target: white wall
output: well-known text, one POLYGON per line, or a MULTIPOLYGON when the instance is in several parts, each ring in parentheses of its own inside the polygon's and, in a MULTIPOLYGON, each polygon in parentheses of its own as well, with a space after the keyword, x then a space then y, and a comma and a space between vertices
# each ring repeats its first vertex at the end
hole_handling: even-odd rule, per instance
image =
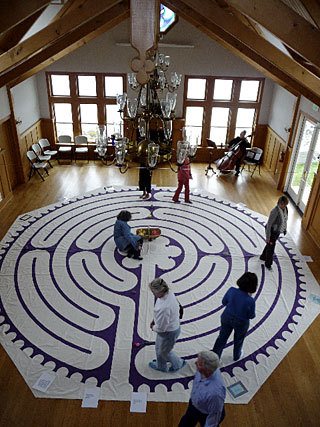
POLYGON ((20 120, 23 122, 18 126, 18 130, 21 134, 35 123, 41 118, 40 113, 38 98, 37 84, 36 77, 32 77, 30 78, 11 89, 12 93, 14 108, 15 116, 16 120, 20 120))
POLYGON ((285 127, 290 128, 291 126, 294 110, 296 99, 296 97, 286 90, 276 84, 274 84, 273 96, 271 101, 270 108, 270 112, 268 121, 269 125, 284 141, 288 142, 289 133, 285 131, 285 127))
POLYGON ((320 122, 320 108, 307 99, 302 96, 300 102, 300 111, 307 114, 312 117, 317 121, 320 122))
MULTIPOLYGON (((171 64, 169 71, 174 70, 183 75, 206 75, 240 77, 263 77, 263 75, 248 64, 222 47, 181 18, 177 25, 164 36, 160 43, 191 45, 195 47, 191 48, 173 47, 159 48, 163 52, 171 56, 171 64)), ((126 43, 130 42, 129 20, 126 20, 113 29, 51 65, 47 70, 53 71, 86 72, 117 72, 126 73, 130 72, 130 62, 137 52, 130 46, 120 46, 115 43, 126 43)), ((40 111, 43 118, 49 118, 49 112, 45 76, 44 72, 38 74, 38 86, 40 111)), ((270 80, 266 80, 265 89, 259 123, 266 123, 269 115, 269 105, 273 84, 270 80)), ((176 116, 181 118, 183 110, 183 83, 178 93, 176 116)))
POLYGON ((6 87, 2 87, 1 89, 0 87, 0 121, 10 115, 10 107, 8 98, 7 93, 6 87))

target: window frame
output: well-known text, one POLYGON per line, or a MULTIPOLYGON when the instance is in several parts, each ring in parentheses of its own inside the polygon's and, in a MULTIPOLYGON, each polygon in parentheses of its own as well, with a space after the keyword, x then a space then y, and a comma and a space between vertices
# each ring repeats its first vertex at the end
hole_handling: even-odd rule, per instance
POLYGON ((252 134, 254 133, 260 112, 262 96, 264 87, 265 78, 257 77, 245 77, 223 76, 193 75, 186 75, 184 81, 183 117, 186 118, 186 108, 191 106, 196 107, 202 106, 204 110, 202 128, 202 134, 201 141, 198 142, 200 146, 206 147, 206 139, 210 137, 210 133, 212 110, 213 107, 229 108, 229 117, 225 144, 237 135, 235 135, 237 114, 238 108, 251 108, 255 109, 254 118, 252 128, 252 134), (189 79, 206 79, 205 97, 203 100, 187 99, 188 85, 189 79), (257 101, 239 101, 242 80, 243 81, 251 81, 251 80, 260 82, 257 97, 257 101), (233 80, 230 100, 214 100, 213 97, 215 80, 233 80))
POLYGON ((105 84, 104 84, 106 76, 122 77, 123 81, 123 92, 127 92, 127 81, 125 73, 103 73, 81 72, 57 72, 51 71, 46 73, 46 76, 48 99, 51 120, 52 120, 55 138, 57 141, 57 134, 56 121, 53 104, 58 103, 70 103, 71 105, 73 132, 73 136, 82 135, 80 109, 80 104, 97 104, 97 125, 105 125, 106 117, 106 105, 117 105, 116 97, 106 97, 105 84), (52 95, 51 75, 69 75, 70 95, 68 96, 62 96, 52 95), (78 90, 78 76, 95 76, 96 80, 96 96, 80 96, 78 90))

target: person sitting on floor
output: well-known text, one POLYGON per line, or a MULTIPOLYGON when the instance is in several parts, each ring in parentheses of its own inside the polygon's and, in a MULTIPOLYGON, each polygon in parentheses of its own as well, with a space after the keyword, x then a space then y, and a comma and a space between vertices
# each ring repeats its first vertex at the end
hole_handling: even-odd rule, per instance
POLYGON ((127 257, 142 260, 141 253, 142 245, 144 240, 139 236, 131 233, 131 229, 127 222, 131 220, 132 216, 129 211, 123 210, 118 214, 117 219, 114 226, 114 240, 117 248, 121 251, 127 252, 127 257))

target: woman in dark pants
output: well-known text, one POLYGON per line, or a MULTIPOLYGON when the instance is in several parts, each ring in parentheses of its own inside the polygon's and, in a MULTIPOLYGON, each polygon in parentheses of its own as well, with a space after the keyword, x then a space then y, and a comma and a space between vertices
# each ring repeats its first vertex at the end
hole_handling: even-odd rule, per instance
POLYGON ((268 221, 266 225, 266 245, 260 257, 261 260, 265 261, 266 268, 270 270, 273 262, 273 258, 276 242, 282 232, 285 236, 286 234, 288 214, 288 198, 285 196, 281 196, 278 200, 277 206, 272 209, 269 216, 268 221))
POLYGON ((152 170, 142 163, 140 166, 139 173, 139 190, 144 192, 143 193, 140 197, 141 198, 146 200, 149 199, 151 192, 151 186, 152 170))
POLYGON ((234 330, 234 338, 233 357, 235 361, 240 359, 242 355, 242 348, 245 336, 249 328, 249 321, 255 317, 255 301, 250 294, 256 292, 258 281, 256 273, 246 272, 237 281, 238 288, 231 287, 223 297, 222 304, 226 307, 221 316, 221 326, 219 335, 214 345, 213 350, 220 358, 223 350, 227 342, 230 335, 234 330))
POLYGON ((118 214, 116 222, 114 228, 114 240, 116 245, 119 250, 127 252, 127 257, 142 260, 142 257, 140 256, 143 242, 143 239, 139 236, 135 235, 131 233, 131 229, 127 222, 131 220, 131 212, 123 210, 118 214))

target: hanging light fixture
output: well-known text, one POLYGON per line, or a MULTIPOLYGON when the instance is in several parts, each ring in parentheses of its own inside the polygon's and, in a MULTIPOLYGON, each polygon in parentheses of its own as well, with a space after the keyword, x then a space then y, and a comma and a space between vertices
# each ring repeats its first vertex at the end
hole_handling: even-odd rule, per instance
MULTIPOLYGON (((131 23, 132 29, 131 44, 139 52, 139 56, 133 59, 131 65, 132 72, 127 75, 130 96, 125 93, 117 95, 117 103, 121 117, 127 127, 127 138, 116 134, 113 141, 114 149, 114 161, 122 173, 126 172, 129 162, 137 162, 146 167, 155 168, 158 163, 167 161, 172 169, 171 160, 174 149, 172 140, 173 124, 175 117, 175 110, 177 98, 177 91, 181 83, 182 75, 174 71, 168 72, 170 64, 170 56, 158 52, 157 45, 159 30, 159 3, 155 0, 131 0, 131 23), (150 24, 147 31, 145 30, 146 22, 150 24)), ((185 131, 183 131, 183 140, 177 143, 177 163, 182 164, 188 154, 191 158, 195 155, 197 147, 197 140, 192 144, 187 140, 185 131)), ((97 150, 99 155, 106 155, 108 138, 102 128, 98 131, 97 142, 97 150)))

